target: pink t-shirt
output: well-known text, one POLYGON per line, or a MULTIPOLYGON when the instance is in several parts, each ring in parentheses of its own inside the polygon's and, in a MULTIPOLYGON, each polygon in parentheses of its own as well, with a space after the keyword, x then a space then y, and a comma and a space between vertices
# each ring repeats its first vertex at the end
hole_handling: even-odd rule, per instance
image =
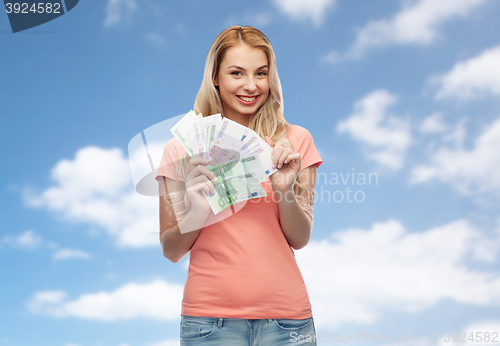
MULTIPOLYGON (((182 315, 213 317, 253 319, 304 319, 312 317, 312 311, 306 287, 296 261, 293 249, 289 246, 280 225, 278 205, 269 180, 262 184, 268 196, 239 203, 221 212, 216 216, 224 219, 203 228, 191 249, 188 276, 185 284, 182 311, 182 315)), ((301 154, 302 170, 314 164, 319 167, 322 161, 308 130, 296 125, 290 125, 288 135, 295 151, 301 154)), ((161 175, 175 180, 175 159, 185 151, 176 139, 172 139, 166 146, 156 179, 161 175)), ((214 217, 213 212, 208 221, 214 217)))

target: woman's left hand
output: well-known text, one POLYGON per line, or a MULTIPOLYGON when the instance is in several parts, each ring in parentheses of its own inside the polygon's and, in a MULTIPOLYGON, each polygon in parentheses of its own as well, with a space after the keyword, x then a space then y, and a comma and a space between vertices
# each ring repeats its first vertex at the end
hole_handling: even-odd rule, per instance
POLYGON ((266 136, 265 139, 267 144, 268 144, 273 148, 272 153, 272 161, 274 166, 279 170, 270 176, 272 186, 274 191, 284 192, 292 190, 293 185, 301 168, 301 157, 300 153, 296 153, 289 149, 284 147, 281 141, 279 141, 274 144, 270 137, 266 136))

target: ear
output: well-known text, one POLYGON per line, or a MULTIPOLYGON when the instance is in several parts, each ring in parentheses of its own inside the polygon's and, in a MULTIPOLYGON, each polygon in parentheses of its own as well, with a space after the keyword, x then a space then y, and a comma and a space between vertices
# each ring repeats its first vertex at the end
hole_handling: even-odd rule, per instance
POLYGON ((214 86, 218 86, 218 81, 216 76, 213 81, 214 86))

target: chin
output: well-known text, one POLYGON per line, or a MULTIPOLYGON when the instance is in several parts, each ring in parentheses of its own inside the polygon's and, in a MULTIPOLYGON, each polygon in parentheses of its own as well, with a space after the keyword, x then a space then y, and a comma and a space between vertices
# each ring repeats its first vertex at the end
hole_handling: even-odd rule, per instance
POLYGON ((242 112, 241 113, 241 114, 248 115, 250 116, 256 113, 258 109, 257 107, 256 109, 252 111, 247 111, 249 110, 242 112))
POLYGON ((238 109, 238 112, 241 114, 248 115, 252 115, 260 108, 258 107, 250 109, 247 108, 245 109, 238 109))
POLYGON ((264 105, 262 103, 261 105, 254 106, 251 110, 249 109, 243 110, 242 113, 243 114, 253 115, 254 114, 264 105))

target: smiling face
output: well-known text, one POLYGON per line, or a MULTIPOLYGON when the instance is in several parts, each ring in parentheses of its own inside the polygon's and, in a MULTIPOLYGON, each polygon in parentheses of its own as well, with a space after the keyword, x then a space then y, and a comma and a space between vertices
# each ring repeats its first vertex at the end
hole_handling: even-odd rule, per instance
POLYGON ((265 102, 269 96, 268 65, 268 60, 264 51, 258 48, 252 48, 246 44, 241 43, 228 49, 225 54, 220 64, 218 73, 214 81, 214 85, 219 87, 219 92, 222 99, 222 106, 224 116, 243 125, 248 126, 250 118, 265 102))

